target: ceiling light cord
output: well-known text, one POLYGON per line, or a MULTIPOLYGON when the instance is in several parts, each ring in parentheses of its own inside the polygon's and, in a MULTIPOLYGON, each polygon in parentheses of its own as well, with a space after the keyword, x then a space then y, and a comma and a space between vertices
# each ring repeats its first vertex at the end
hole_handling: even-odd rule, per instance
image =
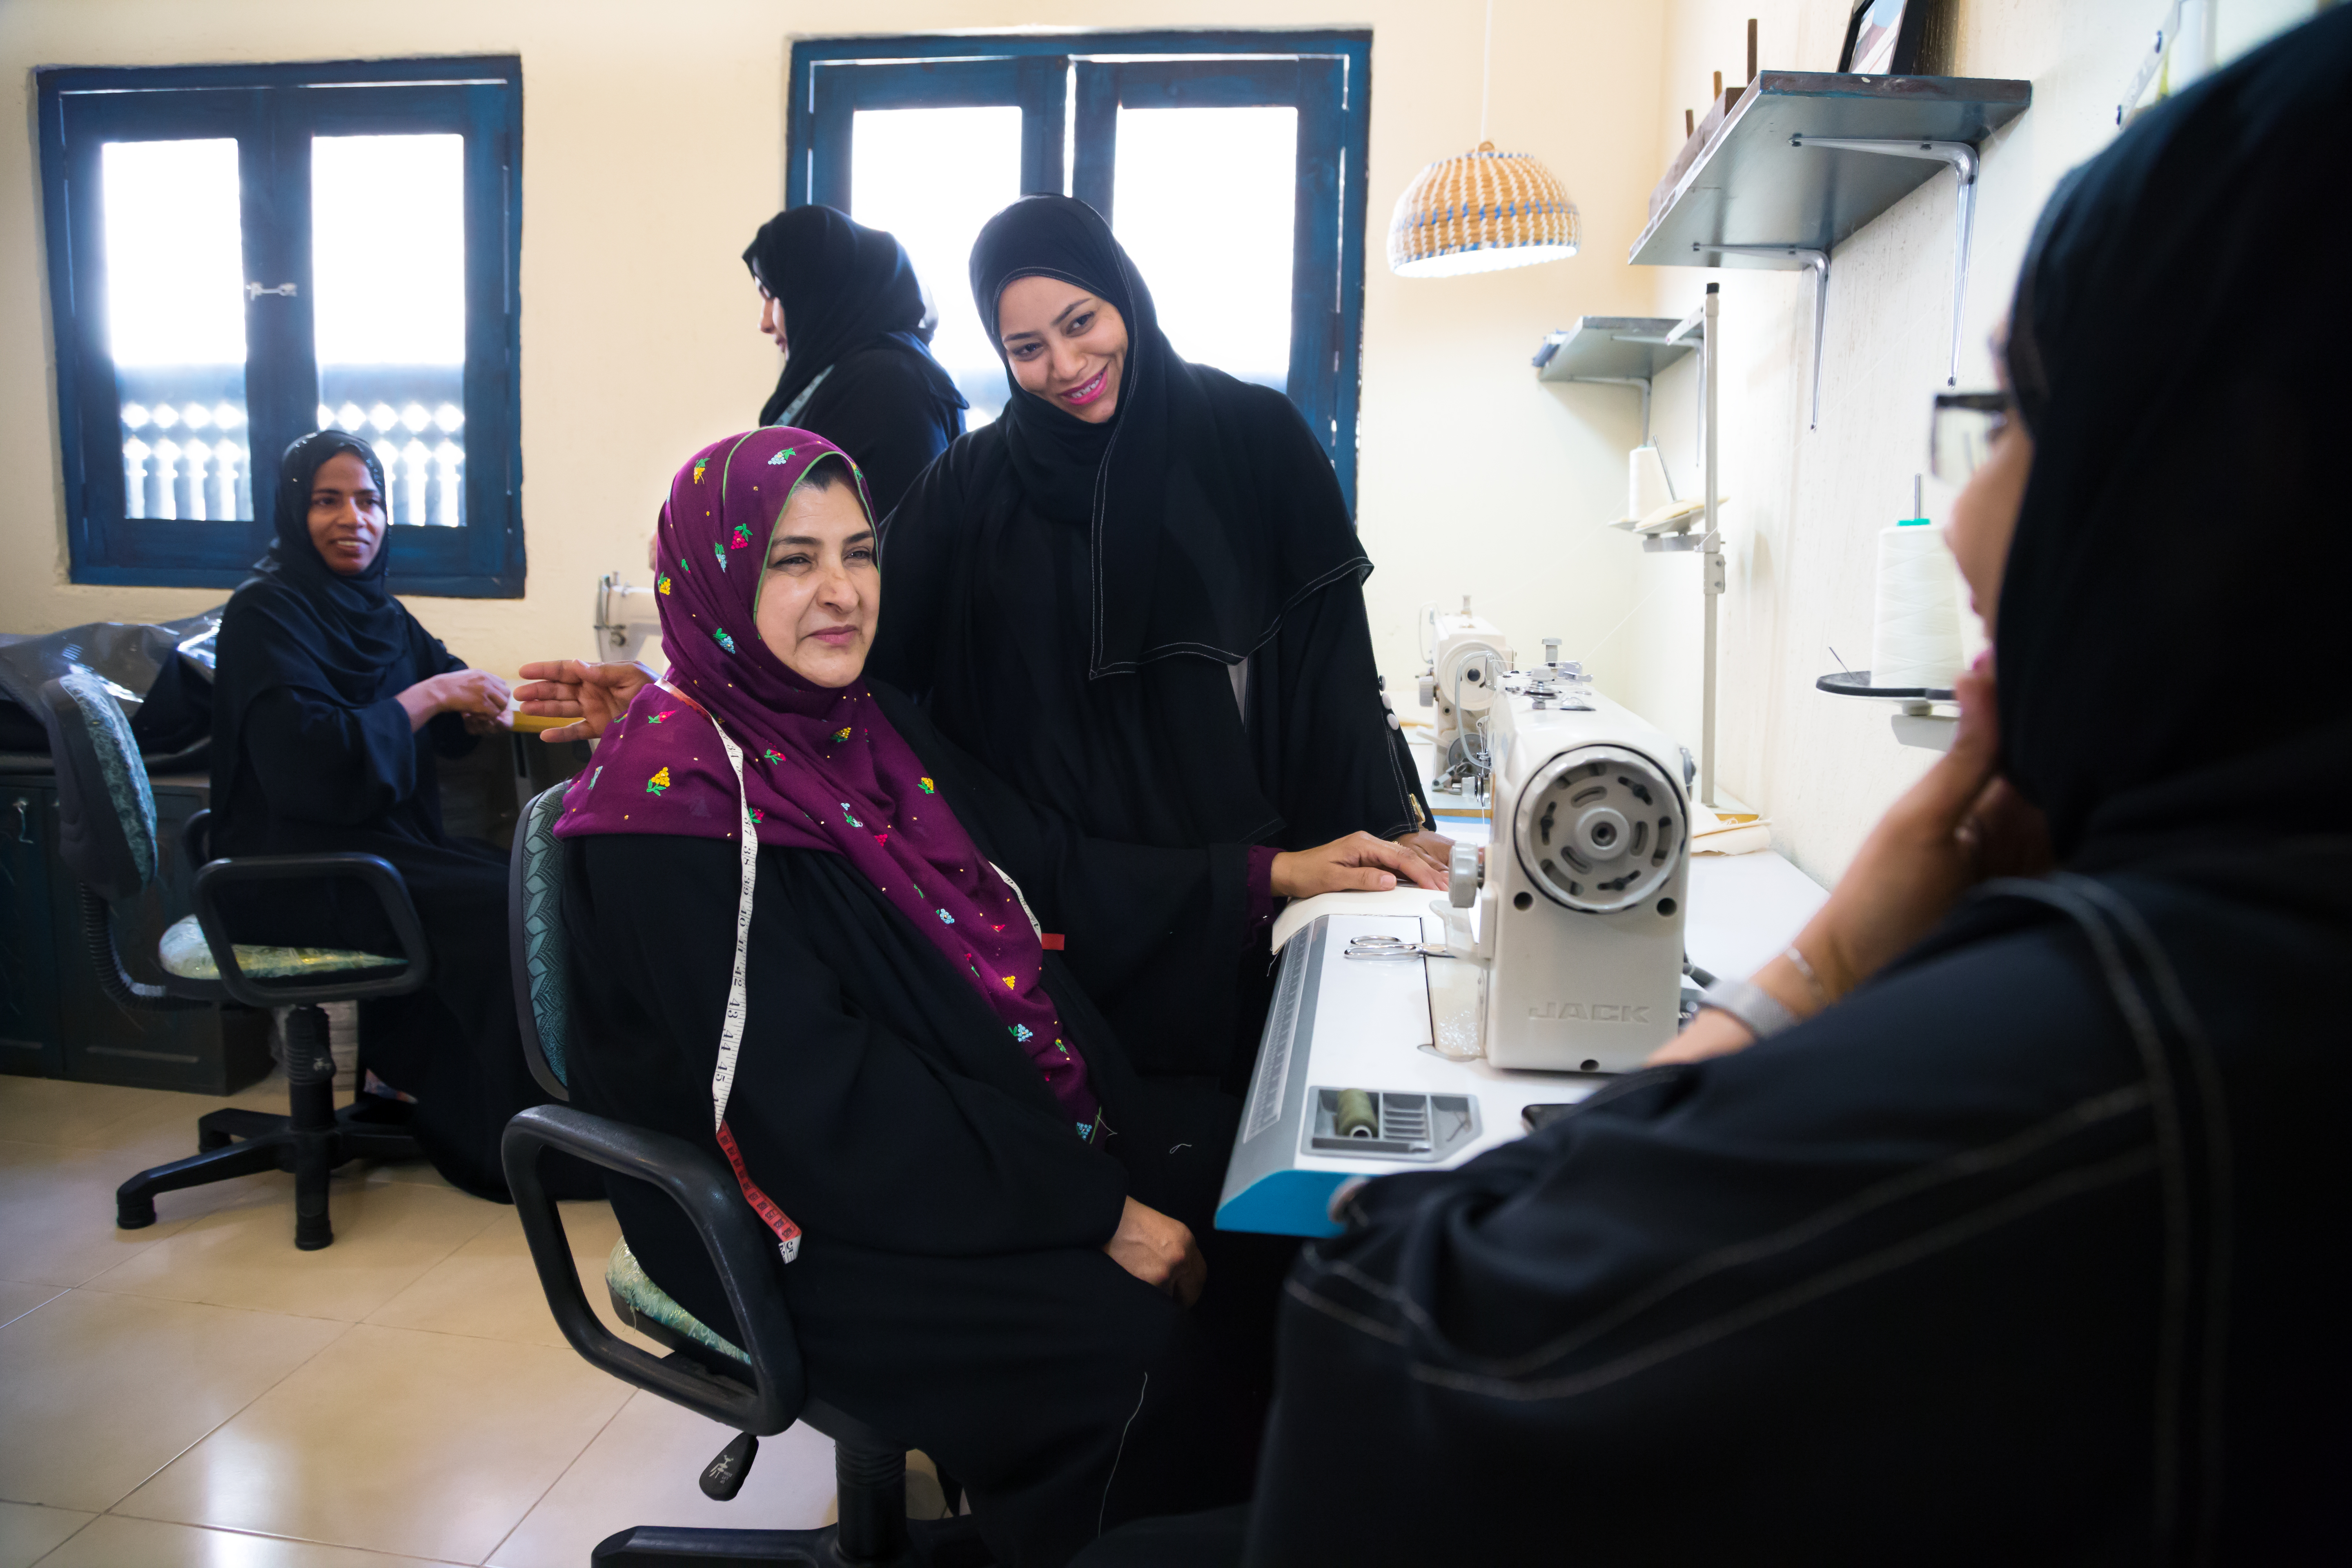
POLYGON ((1487 142, 1492 67, 1493 0, 1486 0, 1485 16, 1485 36, 1483 63, 1479 140, 1482 145, 1487 142))

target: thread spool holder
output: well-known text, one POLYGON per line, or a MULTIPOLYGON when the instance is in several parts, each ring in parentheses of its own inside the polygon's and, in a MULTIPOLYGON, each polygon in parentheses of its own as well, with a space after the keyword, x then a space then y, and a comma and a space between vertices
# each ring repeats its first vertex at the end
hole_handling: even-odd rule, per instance
POLYGON ((1876 687, 1871 684, 1869 670, 1843 670, 1817 678, 1816 689, 1831 695, 1890 702, 1895 710, 1892 717, 1892 731, 1899 743, 1937 751, 1948 751, 1958 715, 1954 691, 1947 689, 1876 687))

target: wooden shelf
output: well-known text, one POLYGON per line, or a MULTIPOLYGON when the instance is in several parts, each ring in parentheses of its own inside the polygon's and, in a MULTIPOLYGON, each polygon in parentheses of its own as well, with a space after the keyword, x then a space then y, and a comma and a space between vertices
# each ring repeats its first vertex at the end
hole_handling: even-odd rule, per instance
POLYGON ((1830 251, 1943 169, 1936 160, 1797 145, 1792 137, 1962 142, 1973 147, 2031 105, 2032 83, 2011 79, 1863 76, 1833 73, 1765 72, 1759 75, 1631 250, 1633 265, 1802 268, 1811 264, 1796 250, 1830 251), (1724 251, 1724 246, 1769 247, 1781 254, 1724 251))

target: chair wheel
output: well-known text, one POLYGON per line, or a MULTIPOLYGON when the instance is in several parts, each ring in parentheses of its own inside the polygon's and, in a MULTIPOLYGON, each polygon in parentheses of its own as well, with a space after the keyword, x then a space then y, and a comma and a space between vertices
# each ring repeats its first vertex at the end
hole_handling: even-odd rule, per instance
POLYGON ((152 1198, 118 1198, 117 1227, 128 1230, 147 1227, 156 1223, 157 1214, 152 1198))

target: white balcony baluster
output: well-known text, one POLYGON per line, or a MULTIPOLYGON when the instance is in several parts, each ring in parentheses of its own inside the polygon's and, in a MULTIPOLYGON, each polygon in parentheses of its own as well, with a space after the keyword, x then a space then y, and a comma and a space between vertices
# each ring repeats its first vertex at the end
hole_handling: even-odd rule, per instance
POLYGON ((142 519, 148 515, 146 498, 147 458, 152 455, 152 448, 135 436, 124 442, 122 448, 125 465, 125 516, 134 519, 142 519))
POLYGON ((163 520, 176 520, 179 516, 177 488, 177 461, 182 454, 177 443, 167 438, 158 443, 155 448, 157 461, 155 476, 156 483, 149 517, 163 520))
POLYGON ((444 526, 458 526, 464 521, 461 508, 460 470, 464 455, 462 447, 453 441, 445 438, 435 449, 438 473, 439 510, 435 521, 444 526))
POLYGON ((187 461, 185 479, 187 500, 182 516, 190 521, 207 521, 206 480, 212 450, 207 443, 200 439, 190 441, 184 449, 187 461))

